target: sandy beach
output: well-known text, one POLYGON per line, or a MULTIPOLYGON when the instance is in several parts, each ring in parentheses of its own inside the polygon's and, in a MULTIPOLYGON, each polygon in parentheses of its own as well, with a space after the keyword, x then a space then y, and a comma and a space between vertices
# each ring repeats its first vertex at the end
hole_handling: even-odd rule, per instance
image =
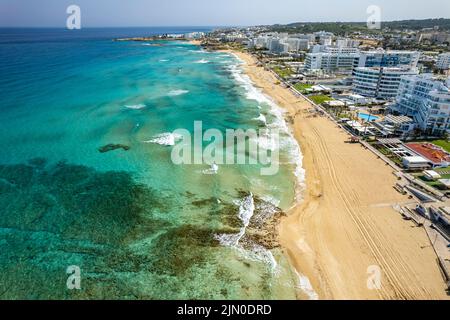
POLYGON ((200 40, 191 39, 190 41, 189 39, 189 43, 193 45, 199 45, 197 46, 201 45, 202 41, 200 40))
POLYGON ((246 63, 243 67, 256 86, 260 88, 279 105, 294 119, 292 129, 304 155, 303 166, 306 171, 306 188, 303 201, 289 213, 279 226, 280 240, 289 259, 298 272, 307 276, 320 299, 448 299, 445 289, 445 285, 436 261, 436 256, 424 230, 403 219, 393 208, 396 204, 411 203, 410 199, 397 193, 393 187, 396 180, 391 168, 359 144, 347 144, 349 136, 328 119, 322 117, 310 118, 308 110, 312 109, 308 102, 296 96, 288 90, 277 84, 277 80, 273 74, 256 65, 256 60, 247 53, 233 52, 246 63), (381 290, 368 290, 369 266, 378 266, 381 271, 381 290))

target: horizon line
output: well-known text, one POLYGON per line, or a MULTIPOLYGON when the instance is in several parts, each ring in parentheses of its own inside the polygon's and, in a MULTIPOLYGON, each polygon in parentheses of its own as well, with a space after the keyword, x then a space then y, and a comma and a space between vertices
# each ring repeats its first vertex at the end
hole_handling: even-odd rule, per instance
MULTIPOLYGON (((300 24, 343 23, 343 24, 348 23, 348 24, 353 23, 368 23, 365 21, 358 21, 303 21, 284 23, 261 24, 249 25, 183 25, 139 25, 117 26, 92 26, 82 27, 82 29, 105 28, 171 28, 169 27, 177 28, 209 28, 213 27, 234 28, 256 27, 279 26, 288 26, 294 24, 300 24)), ((65 26, 37 26, 33 25, 27 26, 28 25, 16 26, 4 26, 0 25, 0 28, 14 28, 55 29, 65 29, 65 26)), ((396 20, 390 20, 382 21, 381 23, 401 22, 408 21, 414 21, 437 20, 450 20, 450 18, 441 17, 437 18, 424 18, 422 19, 412 18, 396 20)))

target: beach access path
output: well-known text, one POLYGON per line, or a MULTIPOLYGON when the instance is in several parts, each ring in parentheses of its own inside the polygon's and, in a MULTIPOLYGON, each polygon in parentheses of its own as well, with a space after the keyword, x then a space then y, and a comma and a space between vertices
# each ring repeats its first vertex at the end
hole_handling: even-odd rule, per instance
POLYGON ((245 62, 243 69, 253 82, 278 104, 286 110, 295 136, 299 143, 304 157, 303 166, 306 171, 306 184, 303 201, 289 212, 288 217, 283 219, 279 227, 281 243, 292 264, 299 273, 307 276, 320 299, 450 299, 445 290, 446 286, 439 269, 434 252, 424 230, 405 220, 393 208, 412 201, 395 191, 396 177, 392 174, 393 169, 359 144, 348 144, 349 135, 326 117, 311 117, 314 108, 306 100, 293 94, 289 89, 282 87, 272 73, 257 65, 256 59, 249 54, 235 51, 236 55, 245 62), (381 271, 381 289, 372 291, 368 285, 374 266, 381 271))

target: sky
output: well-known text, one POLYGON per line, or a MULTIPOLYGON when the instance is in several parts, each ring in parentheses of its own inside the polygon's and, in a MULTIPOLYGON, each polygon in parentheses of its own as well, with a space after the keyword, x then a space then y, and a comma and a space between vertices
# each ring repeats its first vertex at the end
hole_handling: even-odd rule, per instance
POLYGON ((381 8, 382 20, 387 21, 410 19, 443 18, 450 18, 450 0, 288 0, 69 0, 0 0, 0 26, 17 27, 65 27, 68 15, 65 11, 69 5, 75 4, 81 8, 81 15, 82 27, 121 27, 144 26, 242 26, 276 24, 284 24, 294 22, 353 21, 366 21, 369 15, 365 12, 370 5, 377 5, 381 8))

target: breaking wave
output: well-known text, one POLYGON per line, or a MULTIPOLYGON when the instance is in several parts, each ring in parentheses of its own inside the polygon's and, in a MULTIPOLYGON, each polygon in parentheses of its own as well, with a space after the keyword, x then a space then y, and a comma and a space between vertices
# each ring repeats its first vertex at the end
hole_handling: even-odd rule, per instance
POLYGON ((125 105, 124 107, 128 109, 137 110, 141 109, 146 108, 146 105, 144 104, 138 104, 136 105, 125 105))
MULTIPOLYGON (((228 68, 236 82, 240 84, 245 90, 247 99, 256 101, 260 104, 265 104, 270 107, 269 112, 273 119, 271 123, 268 123, 266 118, 266 126, 272 129, 278 129, 280 133, 280 149, 288 153, 289 163, 295 166, 294 174, 296 177, 296 203, 300 202, 302 199, 302 192, 305 187, 305 171, 302 166, 303 158, 300 147, 295 139, 291 130, 285 120, 285 110, 280 107, 269 97, 264 94, 261 89, 254 86, 254 84, 248 75, 246 75, 241 67, 245 63, 238 56, 234 55, 238 62, 238 63, 229 66, 228 68)), ((260 146, 269 150, 273 150, 270 141, 267 139, 263 138, 258 141, 260 146)))
POLYGON ((197 61, 194 63, 201 64, 205 64, 211 62, 205 59, 202 59, 197 61))
POLYGON ((261 114, 256 118, 253 119, 261 122, 265 125, 267 125, 267 120, 265 116, 266 115, 261 114))
POLYGON ((153 137, 151 140, 145 141, 143 142, 146 143, 152 143, 161 145, 166 146, 174 146, 178 140, 179 141, 182 137, 182 136, 171 133, 163 133, 153 137))
POLYGON ((171 96, 177 96, 189 93, 189 91, 187 90, 173 90, 169 92, 168 95, 171 96))
MULTIPOLYGON (((215 235, 215 238, 219 241, 221 245, 231 247, 235 249, 247 259, 264 263, 269 266, 271 270, 275 273, 277 269, 277 263, 271 251, 260 245, 247 240, 244 244, 240 242, 243 238, 249 225, 251 220, 255 213, 255 204, 253 194, 250 193, 250 195, 234 203, 239 206, 238 216, 242 223, 239 233, 235 234, 227 234, 215 235)), ((273 214, 271 213, 265 212, 260 214, 273 214)))

